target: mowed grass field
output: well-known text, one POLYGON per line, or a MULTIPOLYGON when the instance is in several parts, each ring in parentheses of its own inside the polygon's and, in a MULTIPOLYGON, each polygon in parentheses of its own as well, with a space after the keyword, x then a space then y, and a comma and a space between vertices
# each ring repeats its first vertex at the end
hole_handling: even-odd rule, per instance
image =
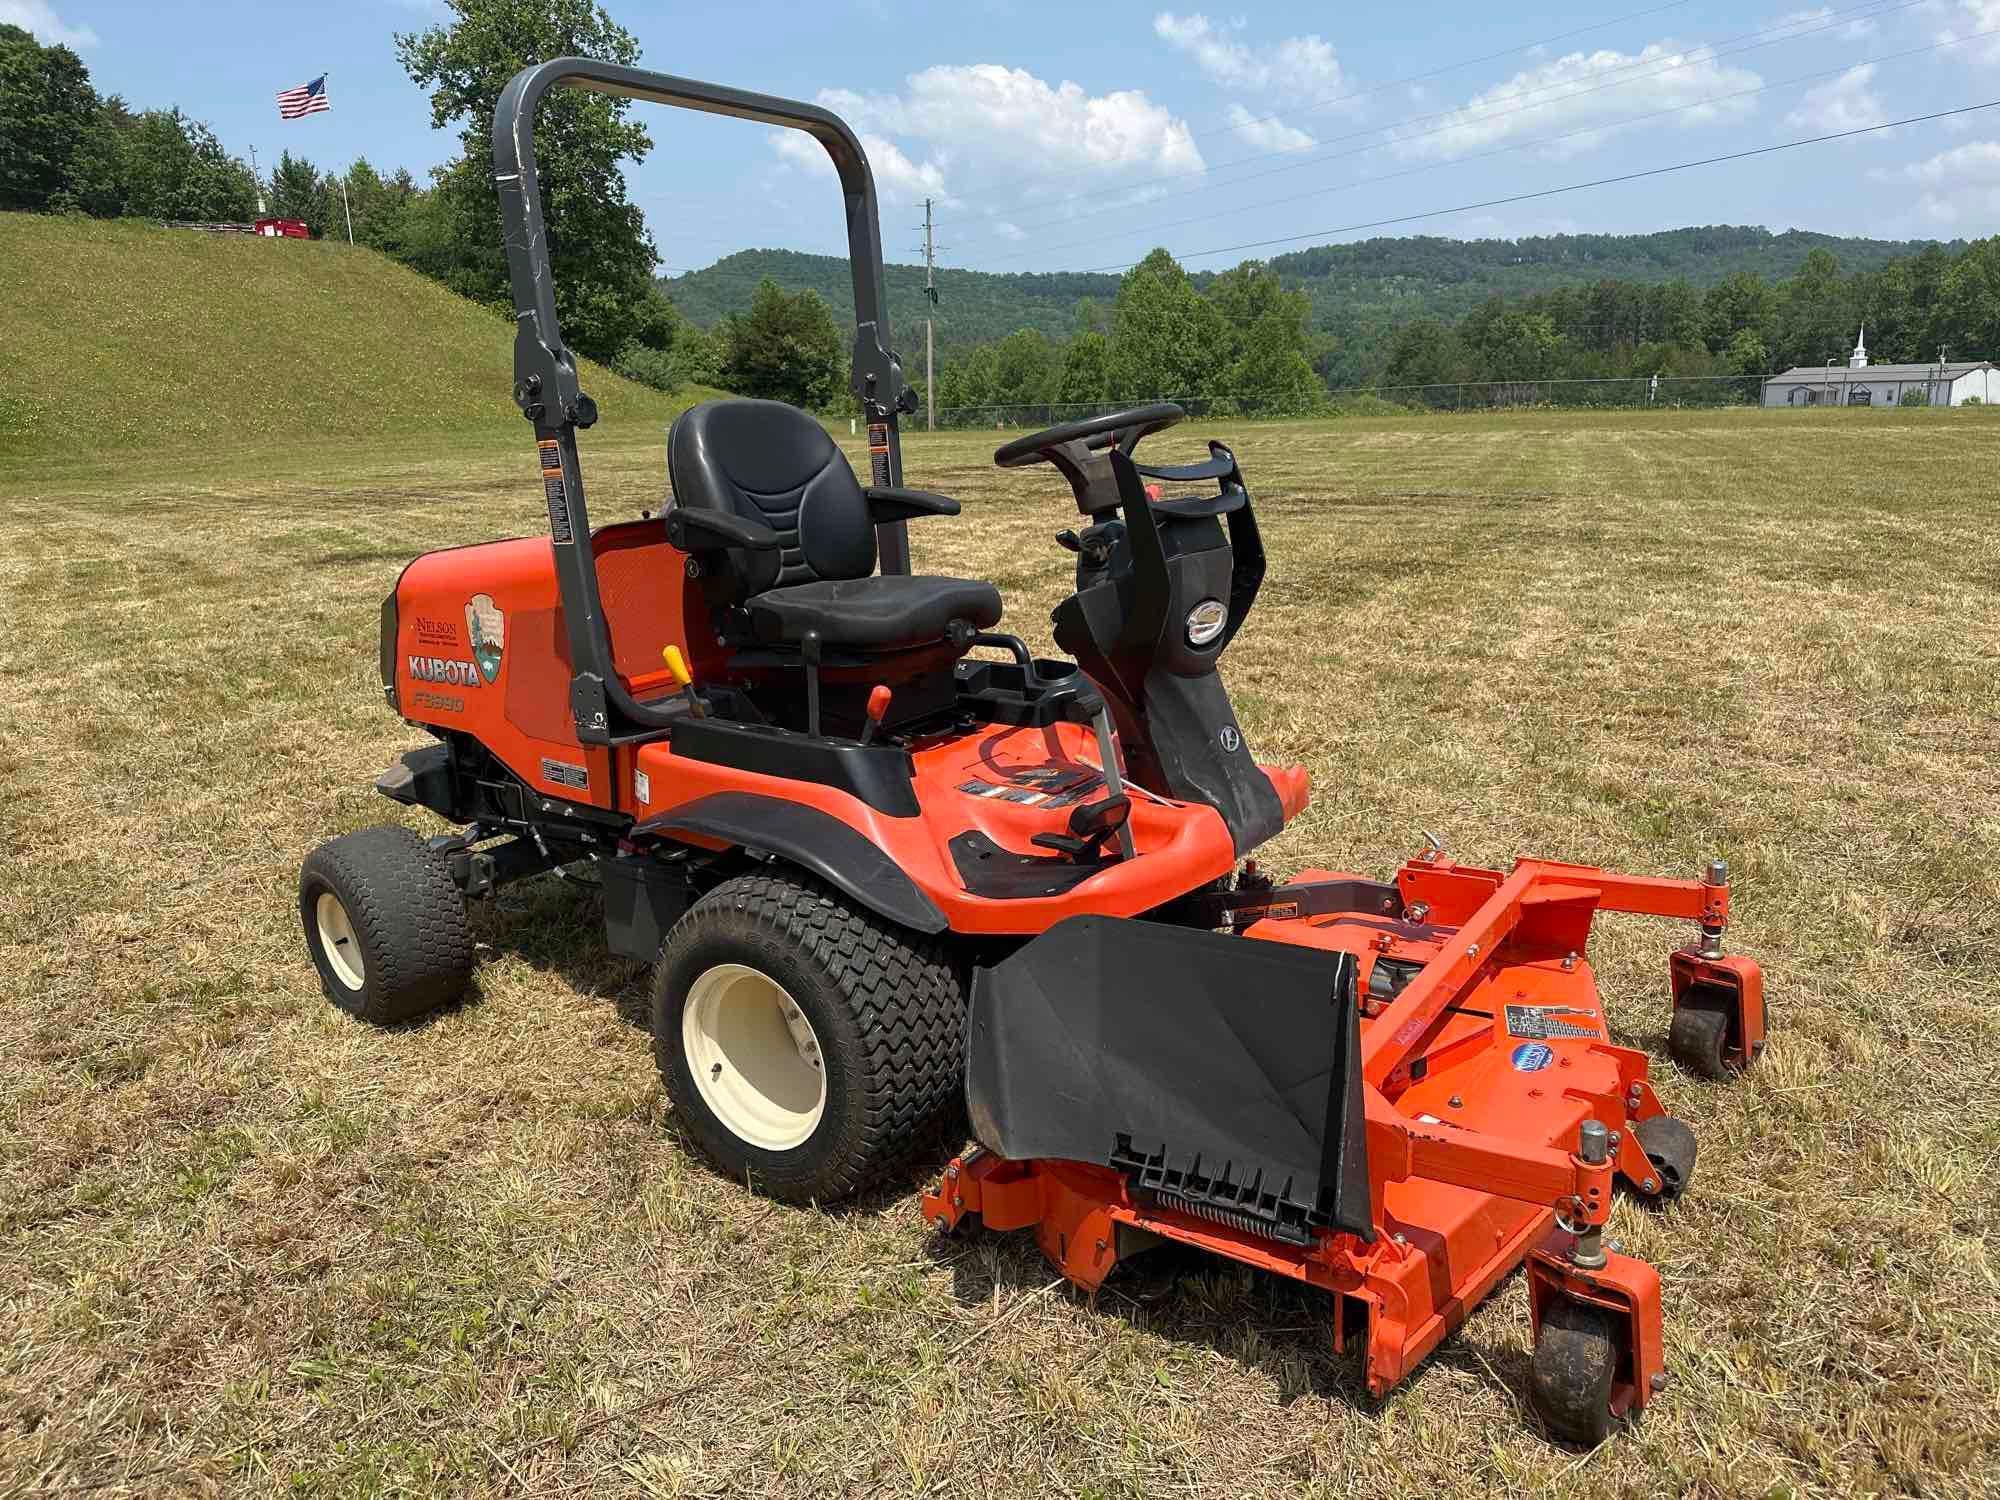
MULTIPOLYGON (((925 1232, 909 1182, 826 1213, 773 1205, 716 1176, 685 1149, 650 1056, 647 972, 605 956, 592 897, 546 882, 477 906, 478 990, 462 1007, 394 1033, 355 1025, 322 1000, 299 941, 294 872, 316 841, 399 813, 369 790, 375 772, 422 739, 384 710, 375 674, 378 602, 416 551, 538 529, 541 499, 528 440, 273 447, 218 456, 77 454, 0 482, 0 1494, 995 1495, 1971 1495, 2000 1491, 2000 549, 2000 412, 1548 415, 1244 427, 1233 436, 1261 508, 1271 577, 1224 670, 1259 755, 1311 767, 1314 802, 1264 858, 1386 874, 1432 830, 1467 861, 1535 854, 1682 875, 1721 855, 1736 873, 1733 943, 1765 964, 1775 1036, 1763 1067, 1733 1088, 1695 1081, 1664 1060, 1667 953, 1688 931, 1643 919, 1603 918, 1592 943, 1616 1037, 1656 1053, 1655 1083, 1703 1146, 1691 1197, 1658 1215, 1621 1201, 1612 1234, 1662 1272, 1670 1387, 1641 1423, 1590 1454, 1551 1445, 1526 1414, 1528 1311, 1516 1276, 1383 1402, 1333 1352, 1323 1299, 1232 1266, 1172 1255, 1133 1263, 1091 1304, 1057 1283, 1026 1237, 946 1241, 925 1232)), ((918 569, 993 577, 1016 629, 1042 644, 1070 562, 1049 538, 1076 517, 1054 473, 994 471, 991 434, 908 439, 908 480, 962 496, 964 517, 912 527, 918 569)), ((660 501, 661 435, 630 423, 585 448, 599 520, 660 501)), ((1154 456, 1196 451, 1204 423, 1152 440, 1154 456)))

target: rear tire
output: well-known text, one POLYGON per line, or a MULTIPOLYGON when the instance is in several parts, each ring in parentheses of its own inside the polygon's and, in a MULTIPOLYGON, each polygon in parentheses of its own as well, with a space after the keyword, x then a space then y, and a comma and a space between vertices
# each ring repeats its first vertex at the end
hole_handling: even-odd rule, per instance
POLYGON ((1532 1360, 1531 1391, 1535 1408, 1550 1431, 1564 1441, 1593 1448, 1609 1437, 1613 1421, 1609 1403, 1620 1354, 1619 1332, 1608 1310, 1561 1296, 1550 1303, 1542 1319, 1532 1360))
POLYGON ((471 981, 474 956, 462 897, 443 861, 411 830, 391 825, 364 829, 326 842, 308 856, 300 870, 299 907, 307 947, 328 998, 341 1010, 379 1026, 407 1021, 460 997, 471 981))
POLYGON ((692 906, 669 933, 656 972, 653 1019, 656 1058, 666 1090, 692 1141, 727 1175, 788 1202, 830 1202, 851 1196, 905 1166, 962 1104, 966 1000, 961 982, 941 944, 858 909, 799 874, 753 874, 725 881, 692 906))

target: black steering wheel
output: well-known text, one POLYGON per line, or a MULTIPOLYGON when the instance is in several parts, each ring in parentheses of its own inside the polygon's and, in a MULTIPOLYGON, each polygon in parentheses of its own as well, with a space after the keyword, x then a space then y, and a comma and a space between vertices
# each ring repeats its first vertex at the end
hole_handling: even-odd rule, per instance
POLYGON ((1011 468, 1056 461, 1056 451, 1080 441, 1087 450, 1098 451, 1114 444, 1129 455, 1140 439, 1185 420, 1185 410, 1175 403, 1155 403, 1118 412, 1056 425, 1014 440, 995 450, 994 461, 998 467, 1011 468))

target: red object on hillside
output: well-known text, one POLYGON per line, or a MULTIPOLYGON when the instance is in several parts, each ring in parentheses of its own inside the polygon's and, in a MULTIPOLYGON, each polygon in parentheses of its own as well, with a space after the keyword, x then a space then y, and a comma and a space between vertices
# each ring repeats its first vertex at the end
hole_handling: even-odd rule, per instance
POLYGON ((267 217, 255 220, 255 231, 259 236, 272 237, 311 238, 310 231, 305 221, 267 217))

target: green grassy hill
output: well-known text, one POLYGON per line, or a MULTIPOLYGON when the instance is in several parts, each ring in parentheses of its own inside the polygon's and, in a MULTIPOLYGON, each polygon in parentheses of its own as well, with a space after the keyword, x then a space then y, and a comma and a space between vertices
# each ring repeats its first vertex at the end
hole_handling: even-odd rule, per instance
MULTIPOLYGON (((508 320, 375 253, 335 243, 214 235, 138 224, 0 214, 0 280, 13 289, 0 306, 0 452, 58 458, 114 449, 180 449, 259 443, 478 433, 526 438, 526 426, 511 400, 512 330, 508 320)), ((588 365, 583 379, 611 430, 662 423, 705 392, 691 389, 670 397, 588 365)))

